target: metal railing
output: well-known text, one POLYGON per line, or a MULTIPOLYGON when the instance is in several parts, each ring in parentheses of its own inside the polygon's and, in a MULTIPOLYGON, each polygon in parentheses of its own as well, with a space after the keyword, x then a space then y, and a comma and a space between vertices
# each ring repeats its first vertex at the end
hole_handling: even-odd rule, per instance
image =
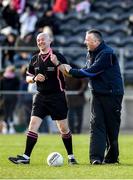
MULTIPOLYGON (((2 56, 4 51, 7 51, 14 50, 16 53, 21 51, 22 52, 26 52, 33 53, 38 51, 38 48, 36 47, 16 47, 0 46, 0 72, 3 68, 2 61, 2 56)), ((78 53, 79 55, 79 52, 84 55, 84 57, 86 56, 87 52, 87 49, 82 47, 81 48, 79 47, 53 47, 54 50, 57 50, 61 53, 65 55, 66 59, 68 58, 69 60, 68 54, 74 54, 78 53)), ((120 66, 122 75, 124 76, 125 72, 126 74, 125 67, 125 53, 127 50, 131 50, 131 48, 126 48, 122 47, 124 48, 114 48, 118 56, 120 66)), ((83 64, 81 59, 81 61, 80 62, 82 67, 85 64, 86 60, 86 58, 85 58, 83 64)), ((133 71, 128 70, 128 74, 133 74, 133 71)), ((76 62, 76 59, 71 58, 73 59, 71 60, 76 62)))
MULTIPOLYGON (((2 52, 6 50, 6 51, 9 50, 7 51, 13 50, 17 52, 19 51, 28 52, 33 52, 38 51, 38 48, 36 47, 16 47, 2 46, 4 47, 0 46, 0 69, 1 71, 3 66, 2 65, 2 52)), ((82 49, 78 47, 69 48, 68 46, 67 48, 61 47, 57 47, 59 48, 55 47, 52 49, 57 50, 61 53, 64 54, 64 52, 68 51, 71 52, 69 51, 75 52, 77 51, 80 52, 78 51, 86 53, 86 50, 82 48, 82 49)))
MULTIPOLYGON (((13 50, 17 52, 18 51, 30 52, 34 52, 38 50, 36 47, 16 47, 0 46, 0 70, 2 70, 2 51, 9 50, 7 51, 13 50)), ((87 52, 86 48, 74 47, 54 47, 53 49, 57 50, 63 54, 65 54, 65 52, 74 52, 72 53, 80 52, 86 54, 87 52)), ((119 56, 120 61, 120 65, 122 73, 124 73, 124 53, 125 49, 123 48, 118 49, 118 47, 116 50, 119 56)), ((67 54, 66 57, 67 59, 67 54)))
MULTIPOLYGON (((0 91, 0 95, 10 95, 8 94, 13 95, 24 95, 31 94, 35 94, 36 92, 23 91, 19 90, 17 91, 0 91)), ((65 91, 66 95, 79 95, 81 92, 82 91, 65 91)))

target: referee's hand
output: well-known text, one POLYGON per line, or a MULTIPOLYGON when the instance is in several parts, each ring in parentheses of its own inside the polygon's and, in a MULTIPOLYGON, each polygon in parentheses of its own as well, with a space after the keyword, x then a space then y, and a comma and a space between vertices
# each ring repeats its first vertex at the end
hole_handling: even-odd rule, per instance
POLYGON ((50 58, 52 62, 55 66, 57 66, 59 62, 56 55, 51 53, 50 58))
POLYGON ((44 79, 46 79, 44 75, 39 73, 39 75, 38 73, 34 79, 37 83, 37 81, 42 82, 46 80, 44 79))

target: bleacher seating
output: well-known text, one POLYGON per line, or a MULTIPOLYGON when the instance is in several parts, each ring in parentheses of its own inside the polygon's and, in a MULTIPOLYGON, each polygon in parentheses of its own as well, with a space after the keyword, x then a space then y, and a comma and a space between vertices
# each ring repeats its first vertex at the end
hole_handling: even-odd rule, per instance
MULTIPOLYGON (((99 29, 102 33, 106 42, 110 45, 116 48, 133 48, 133 38, 129 34, 129 29, 128 22, 129 16, 132 12, 133 8, 133 1, 128 2, 126 1, 113 1, 109 0, 103 1, 104 0, 100 0, 94 2, 92 11, 87 15, 84 15, 72 12, 65 16, 60 16, 59 18, 63 25, 61 27, 61 33, 63 37, 64 35, 64 40, 60 41, 58 36, 58 40, 59 46, 70 47, 74 46, 81 47, 85 47, 84 42, 84 38, 86 30, 88 30, 91 28, 95 28, 99 29)), ((79 52, 77 58, 73 58, 75 57, 71 55, 67 56, 72 60, 78 60, 82 61, 82 59, 86 57, 81 54, 79 52)), ((126 64, 128 60, 131 59, 133 60, 133 53, 127 53, 126 50, 124 56, 126 64)), ((125 65, 126 75, 126 77, 131 77, 131 73, 128 74, 128 68, 131 64, 132 69, 133 67, 131 61, 130 64, 125 65)))

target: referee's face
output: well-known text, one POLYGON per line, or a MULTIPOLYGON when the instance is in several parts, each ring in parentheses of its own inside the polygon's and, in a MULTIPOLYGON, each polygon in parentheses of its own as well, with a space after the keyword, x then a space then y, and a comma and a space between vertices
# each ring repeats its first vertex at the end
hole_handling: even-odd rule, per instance
POLYGON ((37 45, 40 50, 48 50, 46 49, 50 48, 50 43, 51 43, 49 38, 48 37, 48 36, 41 35, 37 37, 37 45))

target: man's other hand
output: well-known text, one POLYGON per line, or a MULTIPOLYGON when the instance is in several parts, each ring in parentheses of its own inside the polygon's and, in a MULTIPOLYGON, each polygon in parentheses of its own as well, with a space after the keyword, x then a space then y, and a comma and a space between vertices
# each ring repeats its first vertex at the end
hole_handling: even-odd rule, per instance
POLYGON ((66 72, 69 73, 69 72, 72 67, 70 65, 66 64, 63 65, 66 72))

